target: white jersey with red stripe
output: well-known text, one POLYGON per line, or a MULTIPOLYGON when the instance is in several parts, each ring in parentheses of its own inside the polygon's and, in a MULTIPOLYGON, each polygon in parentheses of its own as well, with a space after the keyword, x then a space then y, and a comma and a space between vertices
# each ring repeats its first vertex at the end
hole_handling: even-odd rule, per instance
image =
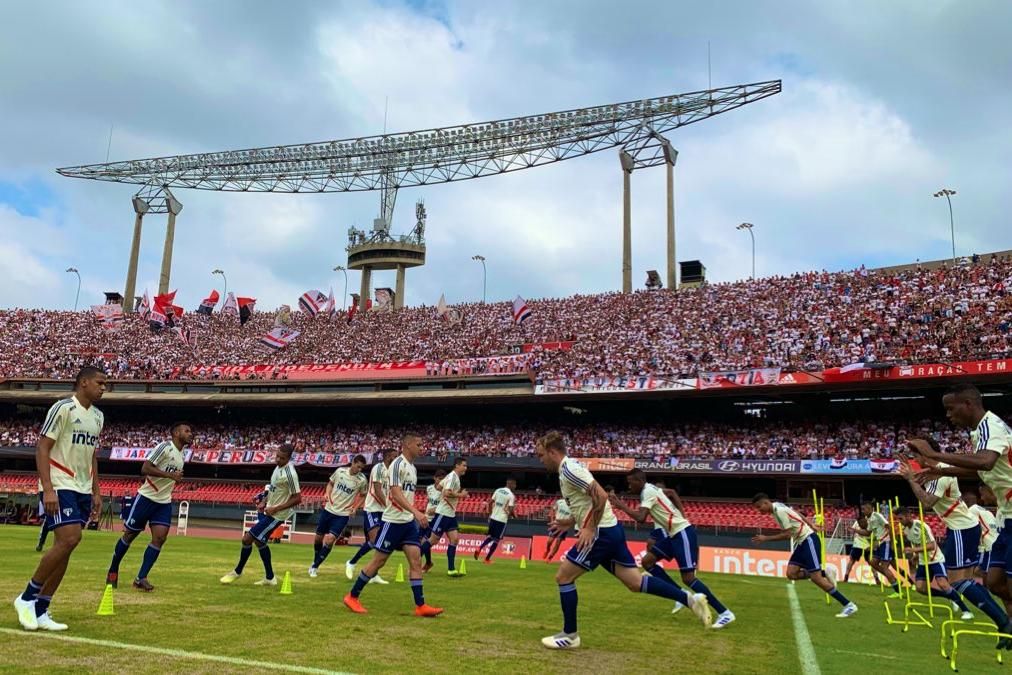
MULTIPOLYGON (((924 484, 924 491, 939 498, 931 508, 942 520, 949 530, 963 530, 971 528, 978 524, 978 520, 970 513, 969 509, 962 500, 958 480, 954 477, 944 476, 924 484)), ((939 467, 944 468, 949 466, 943 463, 939 463, 939 467)))
MULTIPOLYGON (((104 414, 95 405, 85 408, 75 396, 57 402, 49 409, 40 434, 54 441, 50 454, 50 479, 55 490, 69 490, 85 494, 93 494, 93 460, 104 423, 104 414)), ((42 484, 39 480, 38 491, 42 492, 42 484)))
POLYGON ((387 468, 383 461, 378 461, 372 468, 370 473, 364 508, 365 512, 376 512, 383 511, 385 506, 376 500, 373 493, 374 487, 379 487, 382 494, 386 495, 385 488, 387 468))
POLYGON ((773 502, 772 506, 773 508, 772 515, 782 530, 790 530, 792 545, 797 546, 814 532, 805 521, 794 509, 780 502, 773 502))
POLYGON ((989 510, 977 504, 968 507, 971 513, 977 518, 981 528, 981 532, 979 548, 979 552, 989 552, 999 533, 998 524, 994 514, 989 510))
POLYGON ((413 503, 417 484, 417 472, 413 464, 402 454, 392 462, 384 477, 384 491, 387 496, 387 505, 383 512, 382 521, 396 523, 408 523, 415 519, 411 511, 403 509, 392 501, 390 494, 390 488, 395 485, 402 490, 404 497, 409 503, 413 503))
POLYGON ((441 497, 436 509, 435 514, 450 518, 456 517, 456 509, 460 498, 458 493, 462 490, 459 475, 454 471, 450 471, 443 479, 440 484, 441 497), (447 495, 448 492, 454 492, 454 496, 447 495))
MULTIPOLYGON (((587 526, 587 521, 593 509, 593 501, 591 497, 591 487, 596 482, 591 472, 579 462, 567 456, 562 461, 559 468, 559 476, 561 492, 573 514, 577 527, 581 529, 587 526)), ((603 528, 615 526, 618 522, 609 503, 605 500, 604 509, 597 527, 603 528)))
POLYGON ((1010 454, 1012 447, 1012 431, 1002 419, 988 410, 970 436, 975 453, 993 452, 1000 455, 990 471, 978 471, 979 478, 992 489, 997 499, 997 519, 1002 522, 1012 517, 1012 466, 1010 454))
MULTIPOLYGON (((179 471, 183 469, 184 461, 184 453, 171 440, 159 443, 149 455, 146 460, 160 470, 166 472, 179 471)), ((165 504, 171 502, 172 492, 176 484, 175 480, 163 477, 145 476, 144 481, 138 490, 138 494, 154 502, 165 504)))
POLYGON ((353 514, 353 508, 360 495, 365 495, 368 487, 368 480, 362 471, 353 475, 348 467, 342 467, 335 470, 330 479, 332 488, 325 504, 325 510, 334 515, 343 516, 349 516, 353 514))
MULTIPOLYGON (((934 550, 927 553, 928 562, 932 564, 945 562, 945 556, 936 542, 933 534, 928 526, 921 519, 914 519, 910 527, 904 527, 904 533, 907 544, 913 547, 922 548, 929 544, 935 544, 934 550)), ((923 566, 925 558, 924 551, 916 554, 918 564, 923 566)))
POLYGON ((666 535, 670 537, 687 528, 691 524, 661 489, 647 482, 640 494, 640 506, 648 511, 656 527, 664 531, 666 535))

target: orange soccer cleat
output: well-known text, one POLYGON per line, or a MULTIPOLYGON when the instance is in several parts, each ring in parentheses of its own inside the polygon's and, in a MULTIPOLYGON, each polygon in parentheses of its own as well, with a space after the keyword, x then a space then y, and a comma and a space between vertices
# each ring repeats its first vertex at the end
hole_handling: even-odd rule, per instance
POLYGON ((423 605, 415 607, 415 615, 421 617, 434 617, 442 614, 444 610, 442 608, 438 608, 423 604, 423 605))
POLYGON ((362 605, 358 598, 356 598, 348 594, 343 599, 343 604, 353 612, 359 614, 364 614, 368 612, 362 605))
POLYGON ((493 563, 494 562, 490 559, 486 559, 483 564, 488 565, 492 565, 493 563))

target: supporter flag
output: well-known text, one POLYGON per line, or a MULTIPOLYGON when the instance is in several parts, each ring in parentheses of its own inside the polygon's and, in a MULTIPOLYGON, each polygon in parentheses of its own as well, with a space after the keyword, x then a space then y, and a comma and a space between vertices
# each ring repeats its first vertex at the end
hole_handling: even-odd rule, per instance
POLYGON ((100 305, 92 306, 91 310, 101 324, 104 329, 111 330, 117 329, 124 321, 124 317, 121 305, 115 304, 100 305))
POLYGON ((199 314, 207 316, 211 315, 219 300, 220 296, 217 290, 212 290, 211 294, 201 302, 200 307, 195 311, 199 314))
POLYGON ((273 349, 279 349, 283 348, 289 344, 300 335, 300 331, 293 330, 285 327, 278 327, 276 326, 268 333, 260 337, 260 342, 273 349))
POLYGON ((164 309, 156 304, 148 313, 147 318, 150 328, 153 332, 157 332, 164 328, 168 320, 168 318, 164 312, 164 309))
POLYGON ((842 373, 864 370, 868 369, 868 365, 863 362, 856 362, 843 366, 839 368, 839 372, 842 373))
MULTIPOLYGON (((349 307, 347 322, 350 323, 358 312, 360 303, 360 295, 353 293, 351 294, 352 302, 350 309, 349 307)), ((370 311, 373 306, 371 299, 366 298, 366 311, 370 311)))
POLYGON ((255 307, 256 299, 247 297, 238 297, 237 300, 239 311, 240 324, 245 325, 252 317, 252 313, 255 307))
POLYGON ((146 289, 138 309, 142 319, 147 319, 150 313, 151 309, 151 305, 148 292, 146 289))
POLYGON ((327 302, 327 297, 321 291, 313 289, 305 292, 300 298, 298 302, 300 309, 305 313, 312 317, 317 315, 327 302))
POLYGON ((277 312, 275 316, 274 327, 287 327, 291 325, 291 308, 287 305, 282 305, 277 312))
POLYGON ((172 291, 172 292, 154 296, 154 304, 157 308, 159 306, 166 308, 173 305, 175 296, 177 291, 172 291))
POLYGON ((395 293, 393 289, 387 288, 377 288, 375 291, 375 302, 372 306, 372 311, 383 312, 389 312, 393 310, 395 293))
POLYGON ((441 294, 440 298, 437 305, 437 316, 444 321, 449 321, 449 310, 445 300, 445 294, 441 294))
POLYGON ((229 292, 220 312, 227 314, 239 315, 239 310, 236 298, 234 293, 229 292))
POLYGON ((840 469, 844 468, 847 464, 847 459, 845 456, 837 455, 832 458, 830 465, 830 469, 840 469))
POLYGON ((513 317, 514 323, 519 325, 524 323, 531 316, 531 312, 526 302, 519 294, 513 303, 513 317))
POLYGON ((329 290, 329 294, 323 310, 329 317, 333 317, 336 312, 336 303, 332 287, 329 290))
POLYGON ((191 349, 195 349, 196 345, 196 335, 192 333, 188 327, 176 326, 172 330, 180 340, 185 345, 191 349))
POLYGON ((879 458, 870 460, 870 467, 873 473, 886 473, 893 472, 897 467, 898 462, 894 459, 879 458))

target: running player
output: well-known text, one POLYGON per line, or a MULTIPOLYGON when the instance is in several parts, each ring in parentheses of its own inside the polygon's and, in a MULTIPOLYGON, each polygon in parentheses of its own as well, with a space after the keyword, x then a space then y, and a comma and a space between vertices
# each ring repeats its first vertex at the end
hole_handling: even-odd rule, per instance
POLYGON ((384 482, 387 498, 387 506, 383 511, 381 528, 374 546, 376 553, 359 575, 349 593, 344 597, 343 602, 352 612, 363 614, 367 612, 360 602, 359 598, 365 587, 385 564, 394 550, 402 550, 408 562, 410 583, 415 603, 415 615, 421 617, 433 617, 443 613, 443 609, 427 605, 424 600, 420 548, 420 529, 428 526, 426 515, 414 506, 414 496, 417 484, 417 474, 413 462, 424 453, 420 437, 414 433, 408 433, 402 438, 400 455, 391 463, 384 482))
POLYGON ((446 535, 448 541, 447 552, 448 569, 447 576, 454 577, 464 576, 455 567, 455 558, 457 546, 459 539, 459 526, 456 517, 456 509, 459 499, 468 496, 467 490, 462 488, 460 479, 467 471, 467 458, 458 457, 454 462, 453 468, 442 480, 439 485, 441 496, 435 511, 436 517, 431 524, 431 531, 428 541, 422 543, 422 552, 430 560, 431 547, 437 544, 442 535, 446 535))
POLYGON ((553 513, 549 520, 548 537, 544 558, 546 562, 553 561, 561 545, 567 537, 569 527, 562 525, 573 521, 573 517, 565 498, 561 498, 555 501, 552 507, 553 513))
POLYGON ((625 513, 638 523, 644 523, 649 516, 655 525, 651 535, 652 543, 641 561, 643 569, 653 576, 677 586, 657 562, 675 560, 678 564, 682 582, 696 593, 705 595, 710 606, 718 612, 718 617, 710 628, 721 629, 735 620, 735 616, 710 590, 695 574, 698 556, 698 546, 695 528, 684 515, 680 500, 678 506, 669 498, 666 492, 647 482, 645 473, 639 469, 633 469, 626 477, 630 492, 639 495, 640 505, 635 511, 616 495, 609 498, 610 505, 625 513))
POLYGON ((76 376, 73 397, 60 400, 51 407, 42 426, 36 452, 40 492, 46 513, 46 521, 54 536, 54 544, 42 557, 24 592, 13 600, 19 621, 25 630, 65 631, 69 626, 53 620, 48 611, 53 596, 60 585, 72 554, 81 539, 82 531, 89 519, 97 519, 101 513, 101 495, 99 485, 98 462, 95 452, 104 423, 104 416, 94 404, 102 398, 106 388, 106 375, 102 370, 89 366, 81 369, 76 376))
POLYGON ((423 529, 420 534, 421 550, 425 560, 423 567, 423 572, 427 573, 432 567, 431 546, 428 545, 428 540, 432 533, 431 522, 435 515, 435 511, 440 501, 441 497, 440 485, 446 474, 445 470, 439 469, 434 472, 433 483, 426 488, 427 502, 425 513, 426 517, 429 521, 428 526, 423 529))
POLYGON ((776 535, 756 535, 751 539, 755 543, 790 540, 793 544, 793 550, 789 560, 786 575, 788 579, 797 580, 808 579, 842 605, 843 609, 835 617, 844 618, 854 615, 858 610, 857 605, 849 601, 837 588, 830 570, 823 571, 821 555, 821 541, 811 522, 793 509, 782 503, 773 501, 764 493, 757 493, 752 500, 753 505, 760 513, 772 515, 781 529, 776 535))
POLYGON ((871 557, 870 542, 867 536, 861 534, 861 531, 867 531, 868 527, 867 519, 860 513, 858 519, 853 523, 852 528, 854 531, 851 548, 845 574, 844 582, 849 582, 851 572, 862 559, 868 564, 874 577, 874 581, 877 586, 880 582, 878 573, 874 567, 871 567, 871 557))
POLYGON ((891 567, 894 558, 891 539, 891 533, 889 523, 883 515, 869 502, 864 502, 861 507, 863 515, 867 523, 867 528, 856 527, 855 532, 870 538, 873 547, 870 565, 872 569, 885 577, 893 592, 887 598, 896 599, 902 597, 899 582, 891 567))
POLYGON ((513 516, 516 502, 514 492, 517 482, 513 479, 508 479, 505 487, 499 488, 493 492, 486 507, 490 515, 488 526, 488 535, 481 545, 474 553, 474 559, 478 560, 480 554, 486 545, 490 545, 488 553, 485 558, 485 564, 492 564, 491 559, 504 535, 509 518, 513 516))
POLYGON ((631 591, 645 593, 679 601, 688 606, 706 627, 713 621, 705 594, 699 593, 689 594, 656 577, 640 574, 635 561, 627 546, 624 530, 617 520, 609 504, 606 492, 583 465, 567 456, 566 443, 560 433, 552 431, 539 440, 535 449, 537 457, 549 471, 558 473, 562 495, 570 506, 575 522, 580 522, 580 532, 577 543, 569 550, 562 562, 555 578, 558 585, 564 622, 562 632, 542 638, 542 644, 548 649, 572 649, 581 646, 581 640, 577 632, 577 597, 576 579, 602 565, 631 591))
POLYGON ((992 546, 998 535, 997 523, 994 514, 982 504, 993 505, 995 502, 993 494, 986 485, 981 485, 979 498, 977 493, 970 491, 963 493, 963 498, 971 513, 978 518, 981 528, 981 534, 978 563, 974 571, 974 576, 982 580, 986 577, 992 546))
MULTIPOLYGON (((388 468, 397 455, 397 451, 393 448, 387 448, 382 450, 381 460, 374 465, 370 473, 367 492, 364 507, 364 524, 363 528, 365 540, 353 557, 345 563, 345 572, 347 579, 352 580, 355 576, 355 566, 362 557, 371 550, 381 525, 381 517, 386 505, 386 499, 383 489, 386 472, 388 468)), ((382 579, 378 574, 373 577, 372 583, 384 585, 390 583, 382 579)))
POLYGON ((151 542, 145 550, 141 567, 133 583, 134 588, 147 592, 154 590, 147 577, 158 558, 168 536, 172 517, 172 490, 183 479, 184 449, 192 443, 193 434, 191 424, 184 422, 177 422, 170 427, 170 440, 161 442, 151 452, 140 469, 144 479, 128 513, 124 519, 124 533, 116 543, 112 560, 105 583, 117 588, 120 563, 134 540, 147 527, 151 528, 151 542))
POLYGON ((319 518, 314 541, 315 558, 308 572, 309 576, 313 578, 317 577, 319 567, 330 553, 335 542, 345 530, 351 517, 357 509, 360 501, 367 492, 368 480, 363 472, 368 463, 364 455, 356 455, 349 467, 341 467, 335 470, 328 482, 326 490, 327 499, 319 518))
POLYGON ((275 468, 272 475, 266 500, 258 504, 259 513, 257 523, 248 531, 243 534, 239 561, 235 569, 229 572, 219 580, 224 584, 230 584, 240 577, 256 543, 265 571, 265 578, 256 582, 256 586, 277 586, 277 580, 273 572, 271 552, 268 543, 271 534, 291 516, 295 507, 302 501, 298 477, 291 460, 294 449, 291 444, 283 444, 275 453, 275 468))

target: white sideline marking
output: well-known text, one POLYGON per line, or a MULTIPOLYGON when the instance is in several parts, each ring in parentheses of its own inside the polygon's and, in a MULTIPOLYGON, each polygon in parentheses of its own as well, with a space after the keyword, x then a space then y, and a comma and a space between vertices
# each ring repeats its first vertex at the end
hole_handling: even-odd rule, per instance
POLYGON ((16 629, 0 628, 0 633, 27 637, 31 639, 50 639, 76 643, 178 658, 222 663, 250 668, 258 668, 281 671, 305 673, 316 675, 350 675, 345 673, 310 667, 262 661, 204 653, 104 640, 39 631, 34 633, 16 629))
POLYGON ((787 591, 795 634, 799 661, 803 675, 820 675, 821 671, 818 664, 812 642, 803 615, 794 585, 788 584, 787 591))
POLYGON ((831 647, 832 650, 838 653, 854 655, 856 656, 869 657, 894 660, 901 660, 898 656, 866 652, 854 651, 842 649, 834 648, 831 647))

